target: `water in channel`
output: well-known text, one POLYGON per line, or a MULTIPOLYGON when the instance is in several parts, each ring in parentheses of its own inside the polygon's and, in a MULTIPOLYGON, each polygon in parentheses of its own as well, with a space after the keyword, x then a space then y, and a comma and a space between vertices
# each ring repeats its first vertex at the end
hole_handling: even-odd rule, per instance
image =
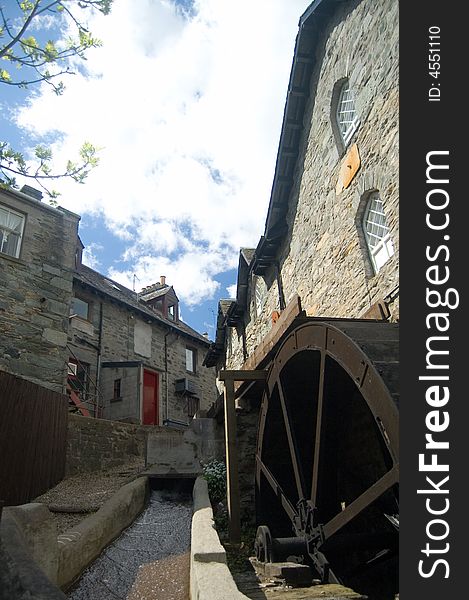
POLYGON ((151 492, 149 504, 139 517, 87 568, 78 582, 68 593, 69 600, 148 600, 189 600, 189 557, 192 508, 192 498, 190 494, 175 491, 157 490, 151 492))

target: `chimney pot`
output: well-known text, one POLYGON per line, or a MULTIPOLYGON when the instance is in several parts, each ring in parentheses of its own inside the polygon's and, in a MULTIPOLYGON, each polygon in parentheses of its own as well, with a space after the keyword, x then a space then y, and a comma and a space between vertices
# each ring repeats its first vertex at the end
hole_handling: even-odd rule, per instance
POLYGON ((162 275, 160 277, 160 281, 161 285, 166 285, 166 276, 162 275))

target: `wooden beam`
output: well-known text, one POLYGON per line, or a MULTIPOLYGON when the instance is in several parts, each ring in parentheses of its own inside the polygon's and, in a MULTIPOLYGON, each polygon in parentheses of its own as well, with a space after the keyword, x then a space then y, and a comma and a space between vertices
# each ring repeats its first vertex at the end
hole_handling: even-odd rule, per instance
POLYGON ((225 381, 224 400, 225 424, 225 436, 227 479, 227 489, 229 538, 231 543, 235 544, 239 544, 241 535, 240 516, 240 507, 239 482, 236 431, 236 418, 234 398, 234 379, 228 379, 225 381))
POLYGON ((295 294, 286 307, 280 315, 277 321, 265 338, 256 348, 249 358, 245 362, 242 367, 242 371, 251 370, 258 368, 269 353, 280 340, 283 335, 292 324, 297 317, 303 314, 301 303, 301 299, 298 294, 295 294))
POLYGON ((221 370, 218 376, 219 380, 225 381, 244 381, 265 380, 267 376, 267 370, 221 370))

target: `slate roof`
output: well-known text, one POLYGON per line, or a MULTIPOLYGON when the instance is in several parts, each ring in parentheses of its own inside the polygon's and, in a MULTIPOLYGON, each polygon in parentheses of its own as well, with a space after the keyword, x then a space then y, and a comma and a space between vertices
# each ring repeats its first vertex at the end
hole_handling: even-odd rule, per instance
POLYGON ((167 285, 164 285, 166 286, 159 288, 161 289, 154 290, 148 293, 141 292, 139 295, 139 298, 145 301, 153 300, 153 299, 161 297, 167 294, 171 289, 171 287, 167 285))
POLYGON ((207 367, 211 367, 216 365, 225 348, 226 326, 228 317, 231 307, 235 305, 235 300, 229 299, 221 299, 218 304, 217 327, 215 341, 211 343, 207 353, 204 358, 203 365, 207 367))
POLYGON ((207 346, 210 346, 210 341, 182 321, 175 322, 166 318, 161 314, 145 306, 136 293, 117 282, 84 265, 80 265, 79 269, 74 274, 74 279, 83 285, 87 286, 119 303, 124 305, 129 309, 135 310, 157 322, 184 335, 188 336, 207 346))

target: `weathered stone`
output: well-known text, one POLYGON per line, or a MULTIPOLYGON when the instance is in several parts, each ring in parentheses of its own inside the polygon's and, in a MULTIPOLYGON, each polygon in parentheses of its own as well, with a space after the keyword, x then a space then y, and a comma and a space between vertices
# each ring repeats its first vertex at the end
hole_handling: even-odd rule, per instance
POLYGON ((0 190, 0 204, 22 214, 26 214, 26 218, 19 259, 13 259, 4 254, 0 254, 0 309, 0 328, 2 332, 0 339, 0 367, 51 389, 62 391, 65 378, 68 354, 65 350, 68 323, 57 316, 67 316, 71 297, 72 274, 70 270, 74 264, 77 241, 78 216, 67 213, 12 190, 0 190))
MULTIPOLYGON (((289 228, 277 253, 286 303, 296 292, 301 296, 303 307, 316 316, 343 317, 359 317, 368 307, 387 295, 398 286, 398 258, 399 246, 398 211, 398 2, 381 1, 339 4, 320 37, 317 66, 312 75, 311 95, 306 106, 300 150, 286 220, 289 228), (343 157, 334 137, 331 119, 332 90, 337 82, 346 76, 355 92, 360 124, 353 140, 357 143, 361 160, 361 168, 347 189, 336 197, 335 188, 343 157), (377 274, 373 270, 361 228, 361 218, 366 194, 375 189, 379 191, 390 230, 395 253, 377 274)), ((256 311, 254 290, 256 278, 252 277, 249 282, 247 311, 245 317, 247 355, 251 353, 270 330, 272 312, 279 309, 279 291, 273 266, 264 277, 268 290, 266 300, 260 314, 256 311)), ((232 328, 228 345, 227 368, 239 368, 244 361, 242 336, 232 328)), ((392 319, 398 319, 398 300, 390 304, 392 319)))
POLYGON ((61 270, 58 268, 54 266, 50 265, 46 263, 43 263, 43 271, 44 271, 51 274, 56 276, 60 276, 61 274, 61 270))
POLYGON ((61 277, 54 277, 50 280, 49 284, 53 286, 65 291, 70 292, 71 292, 72 288, 72 282, 69 280, 64 279, 61 277))
POLYGON ((57 331, 49 328, 45 328, 43 332, 42 336, 45 340, 55 344, 60 347, 65 347, 67 343, 67 334, 62 332, 57 331))
POLYGON ((312 584, 312 577, 311 568, 307 565, 299 564, 291 562, 282 562, 280 563, 266 563, 264 567, 264 576, 267 578, 277 578, 285 580, 286 584, 297 586, 307 586, 312 584))

